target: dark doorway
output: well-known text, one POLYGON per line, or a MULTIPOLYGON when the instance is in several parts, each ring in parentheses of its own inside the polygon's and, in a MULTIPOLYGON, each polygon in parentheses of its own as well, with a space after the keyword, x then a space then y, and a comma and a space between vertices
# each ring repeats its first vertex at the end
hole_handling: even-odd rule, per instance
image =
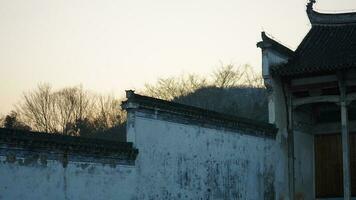
MULTIPOLYGON (((343 175, 342 152, 342 147, 341 134, 334 134, 330 135, 315 135, 315 171, 316 193, 316 198, 322 198, 343 197, 343 175)), ((351 182, 352 196, 356 196, 356 146, 356 134, 350 134, 350 154, 351 182)))

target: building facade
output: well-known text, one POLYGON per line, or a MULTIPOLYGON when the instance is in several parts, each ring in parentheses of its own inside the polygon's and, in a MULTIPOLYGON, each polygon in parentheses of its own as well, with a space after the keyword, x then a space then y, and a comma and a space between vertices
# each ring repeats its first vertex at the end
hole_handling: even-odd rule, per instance
POLYGON ((285 151, 284 159, 287 167, 285 172, 288 184, 290 199, 297 198, 304 195, 308 195, 309 199, 337 198, 344 199, 351 199, 351 196, 356 196, 356 137, 355 133, 356 104, 356 13, 348 13, 328 14, 316 12, 313 7, 316 1, 310 1, 307 6, 307 12, 311 25, 311 29, 294 52, 270 37, 266 33, 262 33, 262 41, 256 45, 262 49, 262 67, 265 84, 269 91, 269 117, 270 123, 275 124, 279 130, 278 142, 285 151))
POLYGON ((307 6, 307 13, 312 25, 311 29, 297 49, 293 51, 271 38, 266 33, 262 33, 262 41, 256 45, 262 49, 262 67, 264 81, 269 94, 269 123, 264 123, 140 95, 127 91, 127 100, 121 105, 127 112, 127 142, 115 142, 41 133, 0 129, 0 199, 87 199, 162 200, 169 199, 178 200, 185 199, 228 200, 232 199, 255 200, 276 200, 351 199, 356 193, 356 123, 356 13, 324 14, 316 12, 313 8, 315 1, 311 1, 307 6))

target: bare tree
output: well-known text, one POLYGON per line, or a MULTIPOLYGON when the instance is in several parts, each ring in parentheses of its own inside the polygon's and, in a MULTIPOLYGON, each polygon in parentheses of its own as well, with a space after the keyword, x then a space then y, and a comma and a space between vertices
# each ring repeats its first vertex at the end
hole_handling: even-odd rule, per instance
POLYGON ((109 96, 98 96, 98 99, 96 104, 96 108, 95 119, 96 127, 102 130, 105 130, 118 125, 122 123, 126 120, 125 114, 124 113, 120 108, 121 101, 120 101, 112 96, 108 95, 109 96))
POLYGON ((58 132, 58 127, 56 123, 56 117, 55 113, 56 107, 55 97, 52 92, 52 88, 47 84, 42 84, 37 87, 37 90, 32 91, 27 93, 24 93, 23 97, 23 101, 18 108, 18 112, 21 116, 21 120, 35 129, 35 130, 47 132, 58 132))
MULTIPOLYGON (((126 119, 125 112, 120 109, 121 100, 110 96, 105 96, 94 94, 83 89, 82 86, 68 87, 57 90, 53 90, 49 84, 41 84, 35 90, 25 93, 21 102, 17 108, 16 116, 16 121, 30 126, 33 130, 54 133, 58 133, 70 135, 83 135, 92 137, 105 132, 114 137, 118 130, 123 132, 126 119)), ((181 102, 209 109, 220 110, 218 111, 226 110, 230 112, 237 113, 236 108, 242 114, 241 103, 241 96, 236 96, 239 101, 235 100, 230 103, 226 101, 221 101, 222 98, 228 100, 225 95, 232 96, 232 93, 224 92, 226 89, 247 88, 247 90, 234 90, 244 96, 251 95, 247 92, 249 88, 259 88, 263 89, 262 78, 260 74, 256 73, 250 65, 236 66, 232 64, 224 65, 222 62, 220 66, 209 79, 193 74, 183 75, 175 77, 165 78, 161 78, 154 84, 146 84, 142 93, 146 95, 162 99, 181 102), (180 97, 188 97, 183 99, 180 97)), ((9 114, 9 122, 14 119, 14 115, 9 114)), ((251 103, 258 104, 259 99, 254 99, 251 103)), ((123 138, 126 136, 122 135, 119 137, 123 138)), ((264 106, 263 102, 260 107, 264 106)))
POLYGON ((0 118, 0 128, 3 128, 4 126, 5 115, 4 117, 1 113, 0 118))
POLYGON ((183 75, 179 77, 172 77, 163 79, 163 78, 158 79, 157 83, 155 84, 146 84, 143 93, 149 96, 150 96, 166 100, 171 100, 179 96, 183 96, 193 92, 199 88, 203 87, 208 84, 206 79, 199 76, 192 74, 188 74, 190 75, 183 75))
POLYGON ((30 125, 34 130, 53 133, 59 133, 69 135, 77 135, 84 134, 89 135, 99 131, 102 132, 119 125, 125 121, 125 114, 120 108, 121 101, 111 96, 103 96, 94 94, 84 90, 82 86, 68 87, 54 91, 47 83, 43 85, 39 85, 37 89, 24 94, 23 100, 18 107, 19 119, 23 122, 30 125))
POLYGON ((266 92, 264 88, 263 81, 261 74, 256 72, 249 64, 237 66, 233 64, 226 64, 220 63, 219 67, 211 75, 210 79, 202 79, 194 75, 189 75, 167 78, 169 79, 159 79, 156 84, 146 85, 144 94, 158 98, 195 106, 210 110, 247 117, 252 119, 266 121, 267 117, 267 107, 266 92))
POLYGON ((212 85, 221 88, 242 87, 248 87, 259 88, 263 87, 263 79, 260 73, 257 73, 252 67, 252 66, 247 64, 236 67, 235 65, 231 64, 224 65, 222 62, 221 65, 213 74, 213 81, 212 85))
POLYGON ((73 134, 73 130, 75 129, 75 123, 84 119, 85 118, 92 118, 94 110, 94 101, 92 96, 83 90, 82 86, 77 87, 70 87, 64 88, 55 93, 56 101, 56 114, 55 112, 57 123, 60 127, 60 131, 64 134, 73 134))
POLYGON ((249 65, 244 65, 236 67, 234 64, 228 64, 226 65, 221 62, 217 70, 214 71, 209 79, 203 78, 197 75, 191 74, 174 77, 166 78, 161 78, 154 84, 146 84, 143 93, 146 95, 166 100, 172 100, 178 97, 185 96, 192 93, 201 88, 212 87, 224 88, 241 87, 255 87, 259 88, 263 87, 263 80, 261 75, 253 70, 253 68, 249 65))
POLYGON ((222 62, 221 65, 213 74, 213 85, 220 88, 228 88, 233 87, 237 85, 241 79, 242 75, 243 77, 243 72, 242 72, 232 64, 230 64, 224 65, 222 62))
POLYGON ((256 72, 251 65, 246 64, 241 66, 240 67, 240 71, 242 71, 242 77, 240 83, 237 84, 240 85, 247 87, 256 88, 264 88, 263 78, 261 74, 256 72))

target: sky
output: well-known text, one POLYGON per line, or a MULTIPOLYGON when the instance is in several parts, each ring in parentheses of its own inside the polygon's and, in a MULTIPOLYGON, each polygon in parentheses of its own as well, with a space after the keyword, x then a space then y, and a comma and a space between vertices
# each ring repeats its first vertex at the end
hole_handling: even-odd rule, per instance
MULTIPOLYGON (((238 65, 249 64, 259 71, 261 64, 261 53, 255 43, 261 40, 260 35, 261 31, 265 31, 290 48, 295 49, 311 27, 305 12, 306 0, 199 0, 56 0, 0 0, 0 114, 6 114, 19 102, 23 93, 34 89, 39 83, 48 83, 57 88, 82 84, 84 88, 103 94, 124 95, 124 90, 131 89, 140 90, 147 83, 153 83, 158 79, 188 73, 193 73, 207 76, 223 62, 238 65)), ((317 0, 316 10, 331 12, 356 9, 356 0, 317 0)))

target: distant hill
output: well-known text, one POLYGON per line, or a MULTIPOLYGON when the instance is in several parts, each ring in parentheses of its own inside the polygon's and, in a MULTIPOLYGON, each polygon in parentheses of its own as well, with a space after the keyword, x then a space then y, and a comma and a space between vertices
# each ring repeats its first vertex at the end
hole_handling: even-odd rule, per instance
POLYGON ((234 115, 251 119, 259 121, 268 122, 268 114, 267 93, 266 89, 262 88, 237 87, 227 88, 220 88, 214 86, 201 88, 192 93, 185 96, 178 97, 172 100, 175 102, 198 107, 223 113, 234 115))

